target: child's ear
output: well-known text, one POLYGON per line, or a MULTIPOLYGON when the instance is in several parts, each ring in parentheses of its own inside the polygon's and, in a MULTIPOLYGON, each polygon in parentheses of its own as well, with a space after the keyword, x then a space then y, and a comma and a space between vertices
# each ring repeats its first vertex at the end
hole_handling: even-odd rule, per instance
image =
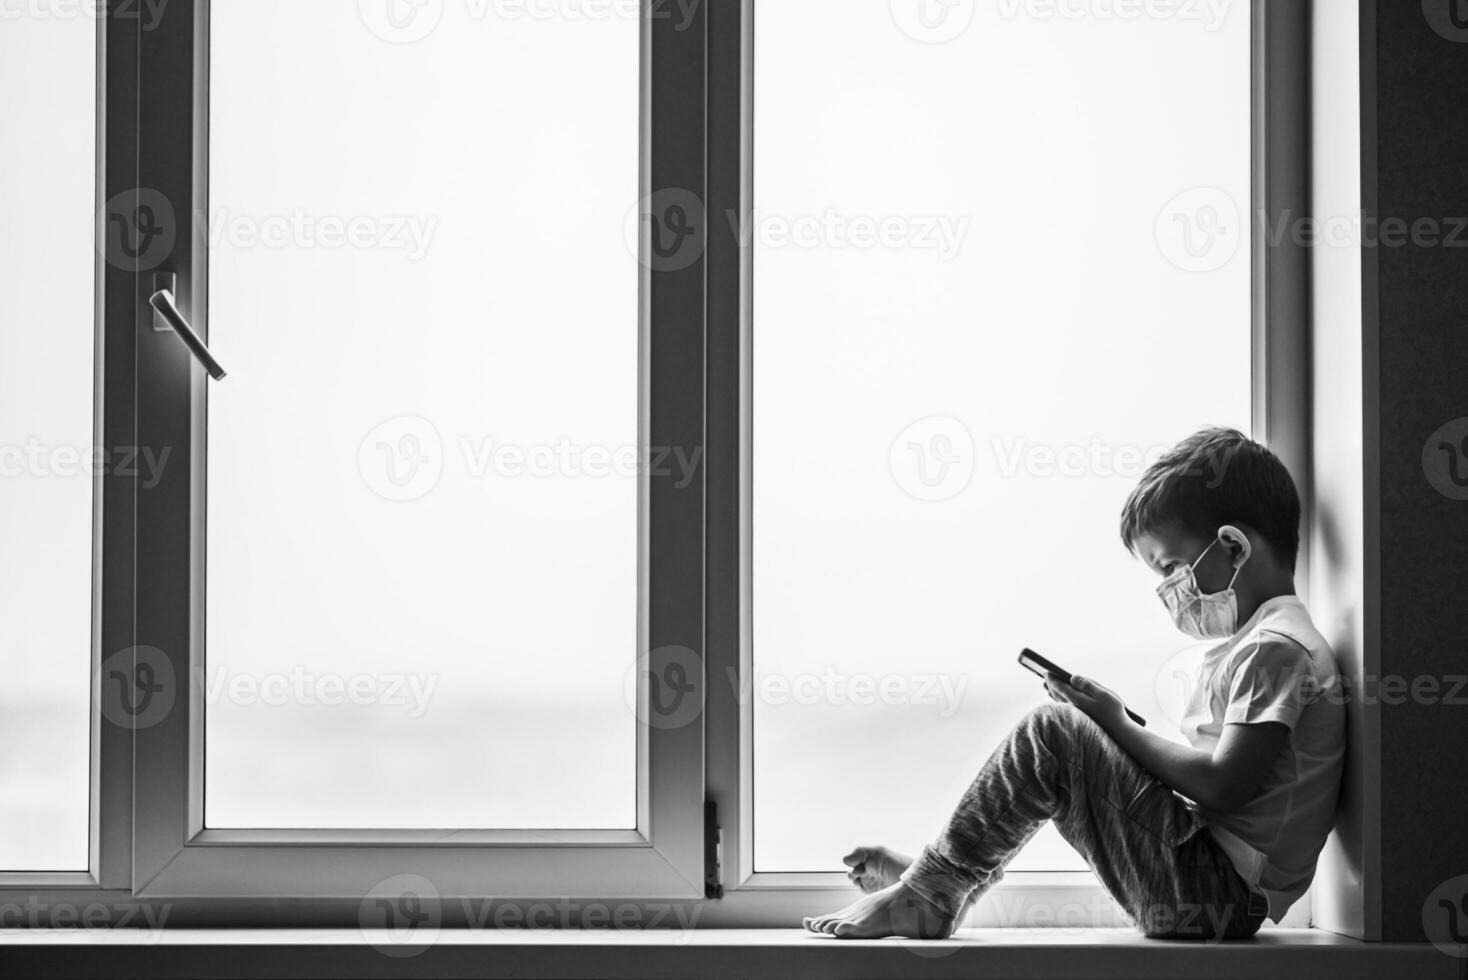
POLYGON ((1232 567, 1238 569, 1248 560, 1252 553, 1252 545, 1246 533, 1234 525, 1225 525, 1218 530, 1218 539, 1229 553, 1232 567))

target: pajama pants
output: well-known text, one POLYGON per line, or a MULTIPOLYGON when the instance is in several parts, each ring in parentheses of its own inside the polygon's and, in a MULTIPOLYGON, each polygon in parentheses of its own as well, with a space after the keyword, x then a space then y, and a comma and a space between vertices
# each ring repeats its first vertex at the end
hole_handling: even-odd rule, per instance
POLYGON ((1117 746, 1090 718, 1070 705, 1050 704, 1030 712, 1007 736, 976 777, 938 839, 902 874, 902 880, 948 915, 957 915, 967 900, 977 897, 1003 877, 1005 866, 1047 820, 1053 820, 1062 836, 1078 851, 1131 922, 1148 937, 1213 940, 1247 938, 1260 929, 1268 903, 1239 876, 1200 815, 1117 746))

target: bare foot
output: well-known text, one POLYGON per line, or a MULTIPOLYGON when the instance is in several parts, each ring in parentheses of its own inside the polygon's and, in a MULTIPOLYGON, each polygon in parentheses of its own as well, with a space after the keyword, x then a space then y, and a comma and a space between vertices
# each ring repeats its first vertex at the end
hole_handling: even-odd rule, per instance
POLYGON ((848 867, 847 877, 864 893, 870 894, 895 884, 915 859, 881 846, 856 848, 842 859, 848 867))
POLYGON ((957 919, 945 914, 901 881, 864 897, 841 911, 826 916, 808 917, 803 922, 807 930, 833 935, 838 938, 871 939, 895 936, 916 939, 945 939, 952 935, 957 919))

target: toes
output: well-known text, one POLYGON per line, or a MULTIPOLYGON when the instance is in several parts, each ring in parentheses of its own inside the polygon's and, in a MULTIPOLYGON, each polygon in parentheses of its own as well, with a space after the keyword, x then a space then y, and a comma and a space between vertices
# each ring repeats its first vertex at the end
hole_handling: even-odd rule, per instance
POLYGON ((821 933, 828 931, 827 927, 829 923, 837 919, 840 913, 834 913, 825 915, 804 918, 805 927, 812 932, 821 933))

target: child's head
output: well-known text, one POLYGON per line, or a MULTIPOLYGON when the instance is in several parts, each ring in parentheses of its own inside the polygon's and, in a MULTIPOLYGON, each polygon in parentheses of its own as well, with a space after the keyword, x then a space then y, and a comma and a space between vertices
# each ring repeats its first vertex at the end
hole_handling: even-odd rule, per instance
POLYGON ((1123 507, 1120 530, 1124 544, 1166 580, 1160 592, 1183 631, 1208 636, 1226 635, 1251 616, 1260 603, 1279 595, 1293 594, 1293 575, 1299 547, 1300 499, 1290 474, 1274 453, 1235 430, 1209 427, 1187 438, 1149 467, 1123 507), (1188 570, 1196 581, 1185 582, 1188 570))

